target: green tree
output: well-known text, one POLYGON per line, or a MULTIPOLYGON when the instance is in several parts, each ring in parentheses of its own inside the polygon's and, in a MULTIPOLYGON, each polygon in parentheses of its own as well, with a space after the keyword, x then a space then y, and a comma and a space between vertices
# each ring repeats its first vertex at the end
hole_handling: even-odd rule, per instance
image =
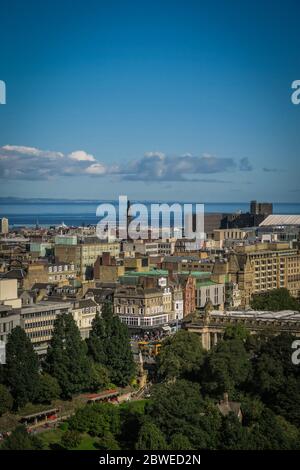
POLYGON ((81 432, 86 432, 93 436, 103 437, 110 433, 117 436, 120 432, 120 416, 118 407, 108 403, 97 403, 92 405, 88 405, 83 408, 78 409, 75 413, 69 420, 69 429, 81 432))
MULTIPOLYGON (((107 351, 106 352, 107 343, 106 339, 107 337, 105 321, 103 316, 101 317, 98 311, 95 317, 92 322, 92 329, 90 333, 89 337, 87 341, 88 346, 88 350, 90 355, 96 363, 101 364, 105 364, 107 351)), ((105 312, 107 308, 105 304, 102 308, 102 315, 106 315, 105 312)))
POLYGON ((265 408, 265 406, 259 397, 246 394, 242 394, 240 398, 241 404, 241 408, 243 419, 243 425, 249 427, 253 425, 258 422, 265 408))
POLYGON ((154 423, 147 419, 146 421, 141 427, 136 445, 136 450, 167 450, 168 446, 164 436, 160 430, 154 423))
POLYGON ((222 419, 222 424, 219 437, 220 442, 218 448, 225 450, 242 450, 247 449, 248 434, 247 429, 243 427, 237 418, 233 413, 228 413, 230 414, 222 419))
POLYGON ((298 429, 282 417, 277 415, 267 408, 265 408, 257 423, 250 428, 250 434, 248 444, 250 449, 259 450, 294 450, 299 449, 299 433, 298 429))
POLYGON ((160 377, 168 379, 177 378, 179 377, 184 378, 192 377, 199 372, 204 359, 204 352, 199 335, 183 330, 181 330, 174 335, 170 336, 163 341, 158 359, 158 372, 160 377))
POLYGON ((242 325, 231 325, 227 327, 226 327, 223 340, 238 339, 244 342, 250 337, 250 334, 248 330, 242 325))
POLYGON ((103 450, 120 450, 120 447, 118 442, 116 438, 111 432, 108 432, 100 438, 96 445, 98 449, 103 450))
POLYGON ((13 405, 13 398, 6 386, 2 384, 0 384, 0 416, 1 416, 6 412, 11 410, 13 405))
POLYGON ((138 402, 129 402, 120 406, 120 410, 121 428, 119 439, 122 444, 122 447, 126 449, 133 449, 138 438, 140 428, 143 423, 144 414, 144 410, 135 406, 138 402))
POLYGON ((28 433, 24 425, 19 425, 14 429, 9 437, 4 440, 1 446, 1 450, 43 450, 43 445, 40 439, 35 436, 28 434, 28 433))
POLYGON ((79 330, 73 318, 71 313, 63 313, 55 319, 53 335, 47 353, 44 365, 45 371, 56 378, 62 391, 63 398, 69 398, 73 395, 89 388, 91 379, 91 365, 87 355, 87 349, 86 344, 82 341, 79 330))
POLYGON ((27 336, 25 332, 21 327, 17 326, 12 331, 8 337, 6 348, 6 371, 5 376, 6 382, 14 399, 14 406, 19 407, 24 405, 29 401, 34 401, 37 393, 39 381, 39 367, 38 358, 34 350, 30 340, 27 336))
POLYGON ((40 375, 39 385, 38 389, 37 400, 40 403, 51 403, 53 400, 58 399, 61 393, 61 389, 56 378, 51 376, 46 373, 44 373, 40 375))
POLYGON ((107 368, 112 382, 120 386, 124 386, 128 384, 134 375, 135 370, 135 366, 131 349, 129 335, 127 326, 122 323, 118 316, 113 314, 111 303, 107 303, 103 306, 101 318, 98 314, 94 320, 92 326, 92 330, 88 342, 89 352, 94 361, 101 364, 107 368))
POLYGON ((286 379, 279 390, 277 391, 275 400, 273 396, 273 398, 271 406, 274 411, 284 417, 293 424, 300 427, 300 378, 289 375, 286 379))
POLYGON ((225 391, 231 394, 236 390, 235 389, 243 385, 247 380, 251 373, 251 365, 249 353, 246 351, 244 342, 240 339, 230 339, 221 341, 210 351, 205 364, 202 382, 204 388, 207 393, 217 397, 221 397, 225 391))
POLYGON ((177 433, 172 436, 169 447, 168 446, 169 450, 176 450, 174 451, 181 450, 194 450, 188 438, 184 435, 180 433, 177 433))
POLYGON ((95 405, 90 405, 92 406, 87 406, 76 411, 75 415, 70 418, 69 423, 69 429, 77 431, 82 433, 84 432, 88 433, 92 436, 102 436, 106 434, 110 429, 110 425, 107 417, 98 412, 95 405))
POLYGON ((95 392, 99 390, 99 389, 103 389, 107 388, 110 382, 109 374, 107 368, 100 364, 92 362, 91 363, 91 382, 90 389, 95 392))
POLYGON ((203 399, 200 393, 200 388, 198 384, 184 380, 179 379, 172 383, 164 383, 153 386, 151 390, 151 400, 146 407, 146 413, 164 434, 168 442, 173 435, 178 433, 182 434, 188 438, 193 448, 198 449, 212 449, 216 448, 219 428, 221 424, 221 416, 214 403, 207 399, 203 399))
POLYGON ((295 338, 291 335, 284 333, 274 336, 266 337, 265 341, 261 342, 258 349, 253 354, 253 377, 250 383, 252 391, 261 397, 263 402, 277 414, 281 415, 293 424, 300 426, 300 372, 299 367, 293 364, 291 358, 292 350, 291 346, 295 338))
POLYGON ((273 357, 263 352, 257 360, 255 368, 255 386, 257 390, 263 398, 264 400, 268 402, 268 396, 272 397, 283 385, 285 380, 283 365, 273 357))
POLYGON ((279 288, 260 294, 254 294, 251 301, 251 307, 255 310, 268 310, 272 311, 289 310, 293 310, 300 311, 300 304, 295 298, 291 296, 290 292, 285 288, 279 288))
POLYGON ((81 441, 81 437, 80 433, 74 430, 67 430, 63 435, 61 439, 61 445, 66 449, 74 449, 79 446, 79 445, 81 441))

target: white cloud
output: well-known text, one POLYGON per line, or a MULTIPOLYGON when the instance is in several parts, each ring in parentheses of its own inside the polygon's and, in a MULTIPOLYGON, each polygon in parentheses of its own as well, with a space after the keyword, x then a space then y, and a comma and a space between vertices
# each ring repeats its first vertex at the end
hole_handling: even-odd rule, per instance
POLYGON ((95 161, 95 159, 93 155, 89 154, 82 150, 80 150, 72 152, 68 155, 70 159, 78 161, 95 161))
POLYGON ((94 163, 85 169, 85 173, 91 175, 103 175, 107 173, 107 168, 103 165, 100 163, 94 163))
POLYGON ((63 154, 64 153, 45 150, 41 150, 37 148, 33 147, 21 146, 10 145, 6 145, 1 148, 0 147, 0 151, 1 149, 9 153, 13 153, 20 154, 25 156, 53 158, 61 158, 65 155, 63 154))
POLYGON ((44 150, 33 147, 6 145, 0 148, 0 178, 14 179, 18 180, 22 179, 35 180, 52 179, 58 176, 73 176, 87 174, 95 174, 99 175, 104 174, 109 171, 109 168, 97 161, 94 156, 82 150, 74 151, 68 154, 60 152, 44 150), (91 164, 91 162, 96 162, 97 167, 86 172, 86 170, 91 164))
POLYGON ((235 160, 231 158, 221 158, 206 154, 195 156, 188 154, 177 156, 171 156, 158 151, 146 152, 143 157, 125 163, 121 165, 108 165, 98 160, 92 155, 83 150, 78 150, 65 154, 61 152, 43 150, 33 147, 6 145, 0 148, 0 178, 16 180, 41 180, 52 179, 56 177, 69 176, 103 177, 107 175, 116 175, 123 180, 134 181, 157 182, 173 181, 182 182, 227 182, 213 178, 207 178, 207 175, 218 174, 223 174, 235 171, 251 171, 252 167, 248 159, 235 160))
POLYGON ((163 153, 155 151, 145 153, 143 158, 130 162, 127 166, 127 174, 126 171, 122 179, 141 181, 146 181, 150 182, 157 181, 203 181, 198 175, 208 174, 223 173, 236 170, 237 165, 234 159, 230 158, 221 158, 206 154, 199 156, 193 156, 190 154, 185 154, 181 156, 170 156, 163 153))
POLYGON ((161 159, 161 160, 165 158, 165 154, 163 152, 159 152, 155 151, 153 152, 145 152, 144 156, 147 158, 157 158, 161 159))

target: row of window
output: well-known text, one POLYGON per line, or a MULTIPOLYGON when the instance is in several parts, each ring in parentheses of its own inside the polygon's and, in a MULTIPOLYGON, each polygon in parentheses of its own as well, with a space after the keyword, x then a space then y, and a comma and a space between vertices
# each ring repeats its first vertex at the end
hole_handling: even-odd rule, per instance
POLYGON ((53 331, 52 329, 47 329, 49 330, 39 330, 32 332, 28 332, 27 335, 30 339, 38 338, 43 337, 47 337, 51 336, 53 331))
POLYGON ((49 266, 48 271, 50 273, 54 272, 71 271, 69 270, 73 271, 75 270, 75 266, 73 264, 71 265, 65 265, 53 266, 49 266))
POLYGON ((25 325, 25 329, 38 328, 40 328, 45 326, 49 326, 53 325, 54 321, 55 320, 46 320, 42 321, 26 323, 25 325))
POLYGON ((36 318, 40 317, 55 316, 60 313, 62 313, 58 310, 51 310, 47 311, 42 311, 27 313, 22 313, 22 317, 25 319, 36 318))
POLYGON ((8 321, 10 322, 0 323, 0 333, 4 333, 9 332, 13 329, 14 326, 13 321, 8 321))
POLYGON ((168 318, 167 314, 162 316, 154 317, 147 317, 149 318, 144 317, 140 319, 141 318, 133 317, 121 317, 121 321, 129 326, 155 326, 164 324, 168 322, 168 318))

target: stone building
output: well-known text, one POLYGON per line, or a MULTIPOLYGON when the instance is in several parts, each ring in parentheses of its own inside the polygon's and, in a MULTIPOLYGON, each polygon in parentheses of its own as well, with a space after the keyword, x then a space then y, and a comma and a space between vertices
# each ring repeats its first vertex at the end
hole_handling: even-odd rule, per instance
POLYGON ((17 280, 15 279, 0 279, 0 305, 4 305, 9 306, 13 308, 20 308, 21 306, 21 301, 18 297, 18 291, 17 280))
POLYGON ((9 222, 7 218, 4 217, 0 219, 0 233, 4 235, 8 234, 9 232, 9 222))
POLYGON ((230 280, 238 284, 241 294, 241 303, 242 307, 247 307, 250 303, 252 295, 269 291, 278 288, 287 288, 295 298, 300 298, 300 254, 298 249, 290 248, 289 243, 259 243, 254 245, 236 246, 234 252, 229 255, 228 272, 230 276, 230 280))
POLYGON ((119 260, 116 258, 111 256, 110 253, 104 253, 100 256, 98 256, 96 261, 94 265, 94 278, 96 281, 100 281, 104 283, 111 282, 116 282, 120 276, 124 275, 125 271, 125 268, 123 260, 119 260))
POLYGON ((0 341, 4 342, 5 343, 7 342, 7 338, 13 328, 20 325, 20 309, 15 309, 10 306, 6 305, 0 305, 0 341))
POLYGON ((189 273, 188 274, 178 273, 175 277, 182 289, 183 295, 183 317, 195 312, 196 308, 196 278, 189 273))
POLYGON ((97 313, 100 312, 100 306, 92 299, 83 299, 73 303, 72 311, 72 315, 80 332, 82 339, 85 339, 89 337, 90 332, 92 328, 92 323, 97 313))
POLYGON ((248 330, 252 334, 258 333, 266 330, 275 332, 287 332, 300 337, 300 313, 292 311, 270 312, 272 311, 251 311, 247 310, 231 311, 217 311, 210 308, 206 308, 204 313, 195 315, 188 318, 184 324, 184 328, 191 332, 195 332, 200 336, 203 346, 206 350, 210 350, 223 336, 227 327, 241 325, 248 330))
POLYGON ((205 280, 196 280, 196 309, 203 309, 209 300, 215 308, 224 309, 225 297, 225 285, 222 283, 217 283, 209 279, 205 280))
POLYGON ((46 354, 47 349, 53 333, 54 322, 59 314, 70 312, 73 304, 66 302, 56 302, 44 301, 37 304, 26 306, 21 308, 20 319, 20 325, 25 331, 27 335, 30 339, 36 352, 42 355, 46 354))
POLYGON ((55 245, 55 257, 59 263, 75 264, 77 274, 84 280, 93 278, 93 271, 94 265, 98 257, 102 255, 106 252, 111 254, 111 256, 118 256, 120 252, 120 243, 116 242, 102 241, 94 237, 86 238, 76 245, 59 244, 55 245))
POLYGON ((158 327, 168 323, 170 316, 170 312, 165 312, 164 291, 160 288, 150 288, 137 285, 123 285, 116 288, 114 296, 114 312, 119 315, 122 322, 123 322, 132 328, 145 328, 158 327))

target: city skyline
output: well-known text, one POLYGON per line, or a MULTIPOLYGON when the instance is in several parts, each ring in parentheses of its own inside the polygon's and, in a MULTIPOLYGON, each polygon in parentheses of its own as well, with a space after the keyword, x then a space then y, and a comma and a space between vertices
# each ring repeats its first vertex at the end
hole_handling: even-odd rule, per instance
POLYGON ((299 4, 290 0, 283 9, 280 1, 252 5, 249 1, 231 5, 221 0, 212 6, 196 2, 136 2, 107 4, 91 1, 76 4, 52 2, 41 7, 36 0, 23 3, 16 0, 13 7, 5 2, 2 8, 4 23, 0 33, 1 64, 0 79, 5 81, 7 89, 7 103, 0 107, 0 196, 98 199, 115 199, 122 193, 135 200, 229 201, 248 201, 254 198, 268 201, 299 202, 298 135, 300 108, 291 103, 291 83, 299 77, 298 54, 299 41, 297 15, 299 4))

